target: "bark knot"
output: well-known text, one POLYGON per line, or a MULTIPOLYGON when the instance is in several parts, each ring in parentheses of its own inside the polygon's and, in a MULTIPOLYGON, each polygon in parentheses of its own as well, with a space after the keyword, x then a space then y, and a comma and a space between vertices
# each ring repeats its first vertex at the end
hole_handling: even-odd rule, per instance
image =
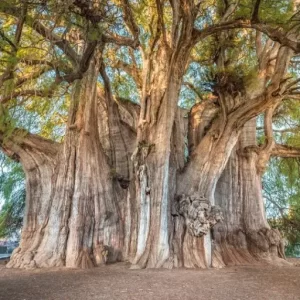
POLYGON ((212 206, 209 201, 205 197, 197 195, 187 195, 183 194, 177 197, 177 210, 179 214, 184 217, 188 231, 192 236, 200 237, 208 233, 212 227, 223 219, 222 214, 220 207, 216 206, 212 206))

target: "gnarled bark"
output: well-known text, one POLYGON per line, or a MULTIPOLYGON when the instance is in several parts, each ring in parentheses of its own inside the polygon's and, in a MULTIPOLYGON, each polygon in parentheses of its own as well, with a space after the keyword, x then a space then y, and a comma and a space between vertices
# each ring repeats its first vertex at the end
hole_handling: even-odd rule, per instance
POLYGON ((51 197, 53 185, 52 177, 54 172, 57 154, 61 148, 59 144, 25 132, 26 131, 16 129, 12 137, 1 137, 2 143, 1 147, 11 157, 21 162, 26 178, 26 200, 23 225, 21 240, 20 245, 14 252, 13 259, 9 262, 8 267, 14 266, 19 267, 36 267, 35 262, 31 260, 36 250, 40 244, 44 236, 45 230, 48 220, 51 207, 51 197))
MULTIPOLYGON (((43 169, 43 164, 38 163, 32 166, 33 177, 27 171, 27 193, 29 201, 33 201, 30 191, 30 186, 36 185, 38 189, 42 189, 41 184, 47 186, 41 196, 42 201, 46 202, 47 208, 43 225, 43 236, 28 249, 23 247, 25 235, 23 235, 21 245, 14 253, 8 267, 25 267, 30 266, 44 267, 49 266, 88 267, 96 265, 104 261, 115 261, 122 258, 123 229, 120 220, 120 214, 114 191, 111 171, 100 141, 98 130, 98 114, 97 81, 99 66, 97 56, 92 61, 90 68, 83 79, 76 82, 74 89, 65 139, 51 166, 52 172, 43 169), (37 178, 35 174, 40 174, 41 178, 37 178)), ((29 211, 33 211, 39 204, 35 202, 34 206, 28 207, 29 211)))
POLYGON ((238 143, 231 155, 226 167, 217 185, 215 197, 217 204, 221 207, 224 217, 224 222, 215 226, 213 230, 214 250, 213 265, 217 266, 232 265, 250 263, 256 263, 260 261, 266 261, 278 263, 284 263, 278 258, 284 258, 284 248, 281 240, 281 236, 278 230, 271 229, 266 220, 262 192, 261 180, 262 172, 262 158, 260 157, 261 151, 255 151, 256 143, 256 118, 246 124, 243 130, 238 143))
POLYGON ((136 191, 137 229, 136 253, 132 263, 139 267, 173 267, 173 259, 171 243, 171 237, 173 229, 171 217, 171 207, 176 187, 176 172, 183 159, 183 152, 178 144, 177 153, 172 153, 175 149, 171 144, 174 135, 181 131, 177 124, 173 125, 177 116, 177 105, 182 79, 187 62, 189 50, 189 43, 175 47, 172 51, 162 38, 156 42, 160 43, 159 51, 153 56, 145 54, 144 60, 145 66, 140 118, 138 126, 137 147, 133 155, 136 178, 135 183, 136 191))
MULTIPOLYGON (((217 183, 226 165, 232 151, 237 142, 241 132, 245 124, 254 117, 271 107, 276 107, 282 99, 281 90, 285 88, 281 86, 280 78, 286 73, 291 53, 289 49, 283 47, 275 53, 277 53, 277 58, 274 71, 271 75, 264 75, 272 77, 272 83, 267 87, 264 81, 268 78, 261 79, 254 92, 250 87, 241 84, 241 82, 233 80, 229 75, 221 73, 217 79, 218 104, 220 105, 219 111, 211 122, 211 126, 205 131, 195 128, 194 132, 203 132, 203 137, 199 137, 198 144, 190 155, 190 160, 182 174, 178 177, 177 184, 177 194, 191 196, 196 194, 198 198, 202 197, 208 201, 211 205, 215 205, 215 191, 217 183)), ((202 242, 204 251, 200 256, 205 257, 206 265, 210 266, 212 262, 212 254, 210 231, 202 238, 202 242)), ((221 67, 224 66, 224 58, 220 57, 221 67)), ((195 256, 194 250, 191 250, 190 257, 195 256)), ((196 123, 193 124, 200 129, 202 125, 196 123)), ((259 73, 258 75, 263 75, 263 73, 259 73)))

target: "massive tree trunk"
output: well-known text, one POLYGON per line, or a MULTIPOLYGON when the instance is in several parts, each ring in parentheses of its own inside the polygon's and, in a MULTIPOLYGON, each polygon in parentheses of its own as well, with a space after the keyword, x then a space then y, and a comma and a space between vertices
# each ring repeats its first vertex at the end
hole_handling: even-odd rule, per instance
POLYGON ((190 49, 187 44, 179 45, 171 50, 164 40, 159 39, 159 50, 154 54, 144 54, 143 86, 140 117, 138 126, 137 147, 133 159, 135 169, 136 209, 136 251, 132 262, 137 267, 173 267, 173 259, 171 243, 173 228, 171 217, 171 206, 176 190, 176 172, 178 168, 183 166, 184 157, 182 148, 184 147, 183 139, 180 135, 179 123, 175 121, 180 116, 177 108, 182 79, 185 70, 190 49), (176 150, 172 145, 173 140, 180 140, 176 150))
MULTIPOLYGON (((178 214, 182 224, 183 230, 179 231, 183 236, 183 242, 184 246, 182 251, 183 265, 189 267, 208 267, 212 265, 212 247, 211 228, 222 219, 218 206, 215 206, 215 191, 217 183, 226 165, 232 151, 238 140, 243 124, 239 127, 236 123, 238 119, 235 115, 236 112, 231 115, 224 117, 220 114, 221 110, 217 103, 204 102, 199 107, 198 112, 202 117, 200 122, 192 122, 189 129, 190 147, 190 155, 188 164, 179 176, 177 180, 178 208, 178 214)), ((235 103, 240 101, 240 97, 231 97, 227 93, 226 98, 227 104, 231 102, 235 103)), ((196 114, 192 116, 196 118, 196 114)))
MULTIPOLYGON (((83 79, 79 80, 75 83, 67 126, 65 139, 57 154, 52 156, 50 162, 44 154, 42 159, 37 151, 30 151, 30 155, 34 164, 29 165, 27 157, 23 155, 24 149, 16 153, 21 157, 27 181, 27 208, 25 222, 20 246, 13 254, 8 267, 46 267, 50 266, 87 267, 96 265, 105 261, 122 260, 123 238, 124 231, 121 219, 120 208, 116 200, 116 190, 113 186, 114 182, 113 175, 106 156, 100 141, 98 111, 97 80, 99 72, 99 63, 95 57, 83 79), (31 225, 36 220, 40 220, 38 224, 31 225)), ((47 151, 47 144, 43 150, 47 151)))
POLYGON ((222 175, 217 185, 215 197, 217 205, 221 207, 224 217, 224 221, 216 225, 213 230, 214 249, 213 266, 220 266, 235 264, 255 263, 259 261, 282 262, 279 258, 284 258, 284 251, 281 239, 280 233, 276 230, 271 229, 266 220, 264 205, 262 194, 261 177, 265 166, 268 160, 266 157, 265 149, 258 150, 256 143, 256 121, 254 118, 245 125, 237 145, 233 151, 222 175))
MULTIPOLYGON (((277 60, 274 73, 272 77, 272 84, 267 87, 259 82, 254 91, 238 80, 235 80, 225 73, 218 76, 216 89, 218 96, 218 102, 220 106, 211 117, 207 126, 205 118, 200 122, 192 123, 197 128, 192 128, 193 132, 188 136, 192 138, 191 144, 193 144, 188 164, 179 176, 177 182, 178 206, 178 213, 183 217, 184 227, 190 229, 184 231, 183 236, 192 235, 186 238, 193 241, 189 245, 195 245, 198 240, 198 246, 182 248, 188 250, 188 254, 182 254, 185 258, 184 265, 203 267, 203 257, 206 265, 212 265, 212 250, 211 229, 221 218, 219 208, 215 206, 215 192, 217 183, 227 163, 231 153, 236 144, 244 126, 249 120, 271 107, 277 106, 282 100, 280 79, 286 72, 291 53, 287 48, 281 48, 277 54, 277 60), (194 137, 195 132, 201 136, 194 137)), ((246 194, 241 196, 250 200, 245 202, 251 212, 251 204, 256 208, 258 202, 253 202, 247 194, 254 192, 248 187, 243 190, 246 194)), ((240 164, 246 171, 257 172, 253 169, 255 157, 249 157, 249 164, 240 164)), ((259 228, 268 227, 259 224, 263 216, 262 209, 256 213, 256 223, 259 228)), ((269 246, 281 239, 271 230, 269 240, 269 246)), ((262 243, 259 236, 252 235, 257 244, 262 243)), ((255 178, 250 185, 256 185, 257 181, 255 178)), ((206 110, 211 108, 207 105, 202 109, 206 110)), ((268 247, 259 245, 259 247, 268 247)))
POLYGON ((135 213, 136 209, 135 194, 135 185, 129 183, 134 180, 134 167, 132 161, 132 155, 136 148, 137 132, 137 126, 140 110, 140 106, 125 99, 116 99, 113 97, 108 76, 107 76, 104 68, 102 68, 101 73, 105 83, 105 93, 99 90, 99 100, 100 110, 98 110, 99 130, 100 139, 109 161, 110 168, 116 200, 118 204, 123 230, 123 252, 122 259, 131 260, 134 255, 136 247, 136 218, 135 213))

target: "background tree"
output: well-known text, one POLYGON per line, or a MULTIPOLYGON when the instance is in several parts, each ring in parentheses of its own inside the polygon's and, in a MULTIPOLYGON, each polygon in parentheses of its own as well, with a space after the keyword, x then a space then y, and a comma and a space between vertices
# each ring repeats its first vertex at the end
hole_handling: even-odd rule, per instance
POLYGON ((1 199, 3 199, 3 204, 1 200, 0 223, 0 238, 6 238, 8 237, 17 238, 19 237, 23 219, 25 202, 25 196, 24 175, 21 166, 17 164, 10 161, 1 154, 1 174, 0 178, 1 190, 1 199))
MULTIPOLYGON (((286 149, 282 149, 282 153, 286 152, 286 159, 278 158, 274 157, 270 162, 267 172, 263 179, 264 195, 266 202, 266 206, 267 216, 271 225, 278 228, 282 231, 287 242, 287 255, 298 255, 297 248, 299 244, 299 203, 298 199, 299 187, 299 170, 297 152, 299 146, 298 129, 299 112, 298 107, 298 100, 296 98, 286 100, 284 104, 274 115, 274 139, 279 143, 289 145, 286 149)), ((294 61, 294 70, 297 71, 297 65, 294 61)))

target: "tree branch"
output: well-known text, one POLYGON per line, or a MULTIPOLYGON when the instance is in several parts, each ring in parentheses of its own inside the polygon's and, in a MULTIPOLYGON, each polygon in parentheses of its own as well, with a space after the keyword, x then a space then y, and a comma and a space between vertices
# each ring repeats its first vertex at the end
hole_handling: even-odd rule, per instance
POLYGON ((266 34, 270 38, 274 41, 278 42, 282 45, 286 46, 292 49, 296 53, 300 53, 300 41, 289 38, 283 28, 279 27, 275 28, 270 25, 261 23, 252 23, 251 21, 238 19, 236 20, 225 22, 218 24, 209 26, 201 30, 194 28, 193 33, 193 38, 194 44, 205 38, 219 31, 234 29, 242 28, 255 29, 260 31, 266 34))
POLYGON ((15 78, 17 79, 14 85, 16 88, 20 88, 22 84, 23 84, 30 80, 36 79, 42 75, 43 74, 52 69, 51 68, 51 67, 47 65, 48 66, 44 66, 37 69, 37 71, 30 73, 27 74, 21 77, 15 78))
POLYGON ((269 151, 273 148, 274 144, 274 141, 272 124, 273 114, 276 108, 277 107, 273 106, 272 107, 267 109, 265 113, 264 122, 264 128, 266 140, 266 145, 265 143, 264 151, 270 152, 269 151))
POLYGON ((105 92, 107 98, 110 103, 115 100, 114 99, 113 94, 110 82, 110 80, 106 72, 104 63, 102 62, 101 61, 100 72, 101 76, 104 82, 104 86, 105 92))
MULTIPOLYGON (((67 40, 66 40, 52 32, 53 31, 43 25, 39 22, 28 15, 27 15, 25 21, 26 25, 32 28, 42 36, 50 41, 64 52, 72 62, 72 63, 76 65, 80 59, 76 52, 73 49, 67 40)), ((0 8, 3 13, 14 17, 18 19, 21 14, 21 10, 5 1, 6 0, 1 0, 1 4, 0 8)))
POLYGON ((17 128, 8 136, 7 137, 4 131, 0 131, 0 147, 6 155, 17 161, 21 160, 25 150, 32 150, 40 152, 52 159, 56 157, 60 147, 60 144, 54 141, 47 139, 35 134, 32 134, 23 129, 17 128))
POLYGON ((186 82, 182 82, 184 83, 182 84, 186 86, 193 91, 199 98, 199 99, 203 100, 203 96, 202 95, 199 91, 192 83, 188 82, 184 81, 186 82))
POLYGON ((141 70, 136 67, 136 66, 132 64, 128 64, 124 62, 119 60, 115 64, 111 65, 115 68, 120 69, 124 71, 134 79, 139 89, 141 89, 142 85, 141 70))
POLYGON ((140 32, 139 28, 134 19, 134 17, 132 11, 130 7, 130 4, 128 0, 121 0, 123 10, 124 14, 124 20, 135 41, 137 41, 138 44, 139 42, 139 32, 140 32))
POLYGON ((6 36, 4 32, 0 29, 0 35, 3 39, 4 40, 12 47, 14 51, 17 51, 17 48, 15 44, 7 37, 6 36))
POLYGON ((259 21, 259 10, 261 2, 261 0, 256 0, 253 10, 251 18, 251 21, 254 23, 258 23, 259 21))
POLYGON ((285 158, 299 158, 300 156, 300 147, 289 146, 281 144, 275 144, 271 152, 271 155, 274 156, 285 158))
POLYGON ((225 6, 225 11, 222 17, 222 22, 227 21, 229 17, 233 14, 236 9, 237 8, 240 1, 238 0, 234 3, 230 3, 230 5, 227 0, 225 1, 223 1, 225 6))
MULTIPOLYGON (((134 20, 129 4, 129 0, 122 0, 123 5, 124 17, 125 22, 129 28, 133 35, 134 39, 132 39, 118 35, 114 34, 101 34, 102 38, 101 38, 103 42, 108 43, 114 43, 118 45, 124 46, 128 46, 136 49, 139 45, 139 38, 138 40, 139 33, 139 29, 134 20)), ((76 0, 72 3, 79 8, 81 12, 80 15, 88 20, 96 27, 97 23, 105 19, 105 14, 101 10, 101 3, 100 6, 96 3, 94 3, 91 8, 89 1, 80 0, 76 0)))
POLYGON ((112 34, 103 34, 102 37, 102 41, 105 43, 112 43, 121 46, 128 46, 134 49, 136 49, 139 45, 139 41, 134 40, 130 38, 129 38, 114 34, 110 33, 112 34))
POLYGON ((32 20, 33 23, 30 24, 32 27, 34 29, 42 36, 49 40, 52 44, 56 46, 65 53, 65 55, 69 58, 72 63, 72 64, 76 65, 80 62, 80 58, 71 46, 68 41, 57 35, 36 20, 32 20))
POLYGON ((2 104, 2 105, 6 103, 12 99, 19 97, 28 97, 32 96, 43 97, 52 97, 54 92, 53 89, 41 90, 27 89, 29 90, 25 90, 15 91, 9 95, 0 97, 0 104, 2 104))
POLYGON ((157 24, 157 30, 162 33, 163 39, 166 44, 167 42, 166 35, 165 26, 163 18, 164 11, 163 10, 163 6, 161 2, 161 0, 156 0, 155 3, 156 1, 157 17, 158 19, 157 24))
POLYGON ((79 63, 78 68, 75 72, 62 77, 62 81, 72 82, 77 79, 81 79, 84 73, 88 70, 89 66, 89 63, 95 52, 96 48, 98 44, 98 41, 89 41, 87 44, 86 48, 81 58, 79 63))
POLYGON ((13 72, 17 63, 16 60, 17 53, 20 42, 23 29, 26 18, 27 11, 27 7, 26 2, 22 7, 20 15, 18 19, 14 38, 14 42, 9 44, 13 44, 12 49, 12 56, 16 59, 12 62, 8 63, 7 68, 4 73, 0 76, 0 88, 4 83, 5 81, 13 78, 14 76, 13 72))

